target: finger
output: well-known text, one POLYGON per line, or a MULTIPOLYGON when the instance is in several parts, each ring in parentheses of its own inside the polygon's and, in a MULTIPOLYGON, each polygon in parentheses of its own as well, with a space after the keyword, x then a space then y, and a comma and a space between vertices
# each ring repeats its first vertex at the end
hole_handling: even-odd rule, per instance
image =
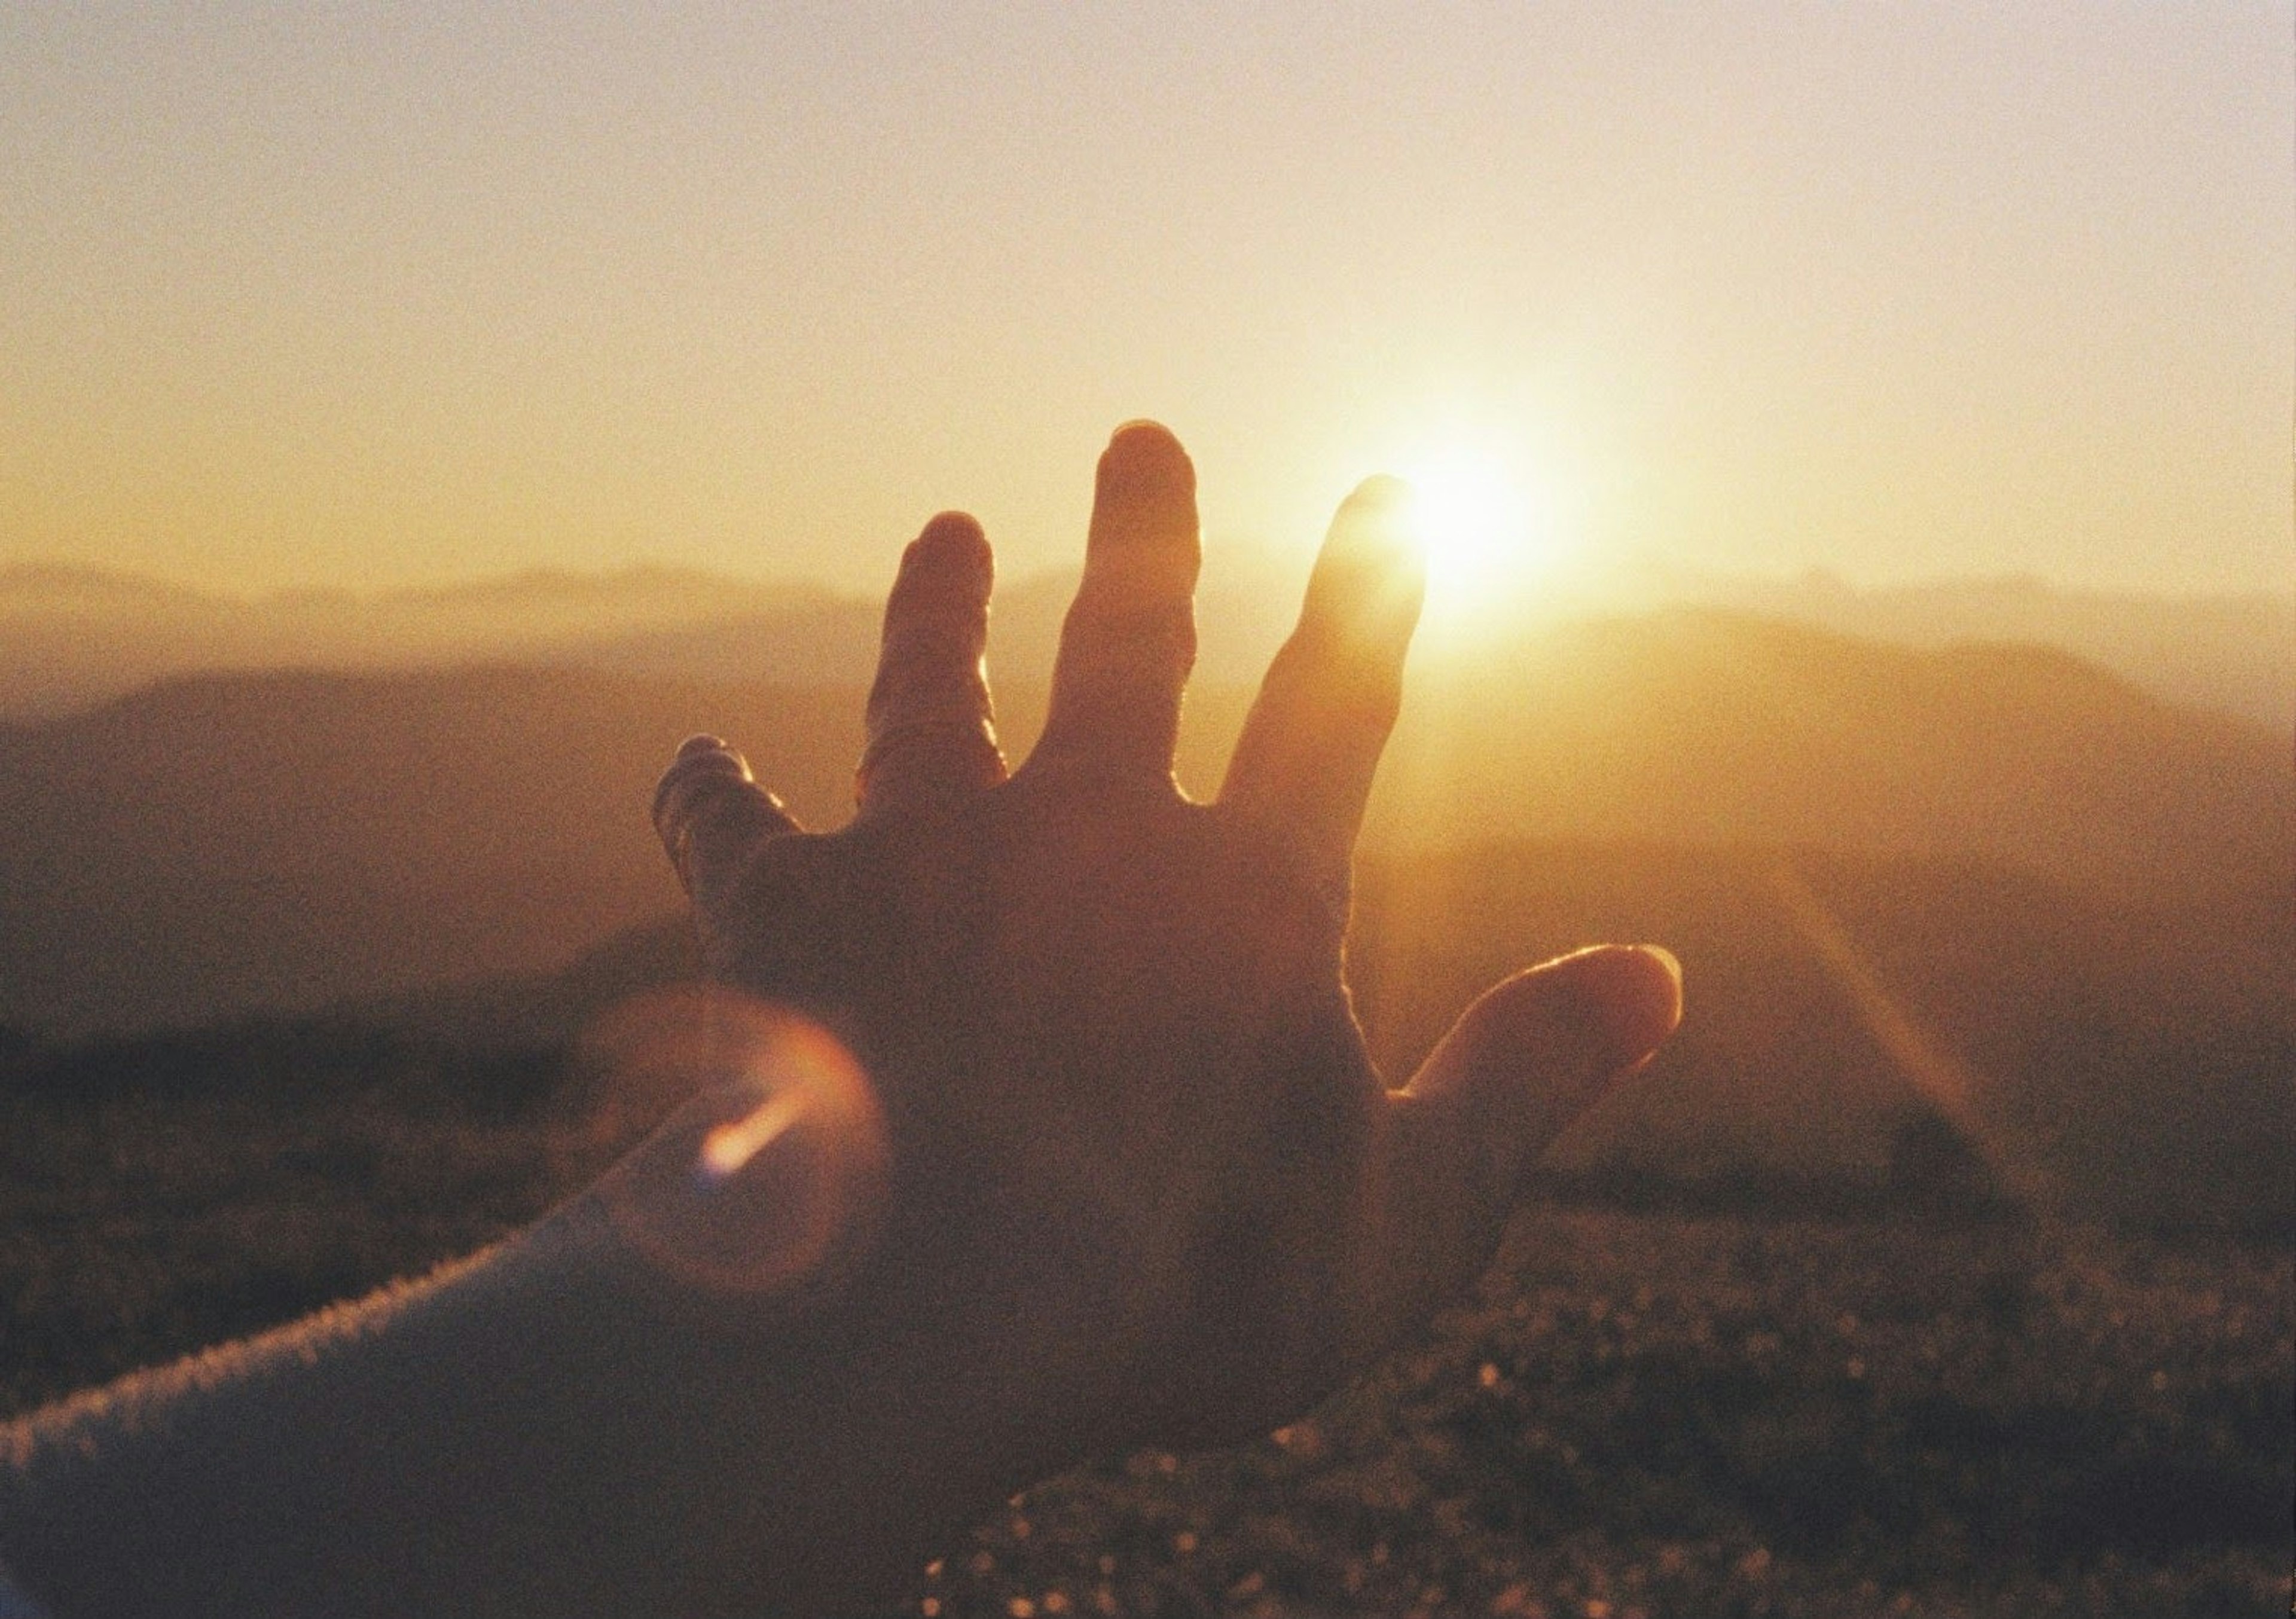
POLYGON ((652 814, 655 827, 683 886, 698 906, 711 906, 730 885, 757 847, 768 839, 800 830, 778 800, 756 783, 743 757, 714 735, 700 734, 686 740, 656 788, 652 814))
POLYGON ((1134 422, 1117 429, 1100 461, 1084 576, 1063 626, 1044 732, 1031 761, 1170 779, 1181 694, 1196 652, 1193 596, 1201 559, 1193 463, 1172 434, 1152 422, 1134 422))
POLYGON ((1682 1002, 1679 964, 1656 947, 1604 946, 1576 953, 1512 977, 1485 993, 1460 1017, 1406 1091, 1390 1098, 1381 1231, 1384 1329, 1390 1337, 1456 1296, 1488 1265, 1529 1170, 1546 1146, 1617 1080, 1646 1062, 1679 1022, 1682 1002))
POLYGON ((984 664, 993 555, 978 522, 964 513, 947 512, 934 518, 906 550, 885 610, 879 666, 866 706, 867 741, 856 781, 856 801, 864 815, 903 805, 945 799, 1004 781, 1006 767, 995 739, 992 704, 984 664))
POLYGON ((1334 895, 1346 894, 1351 854, 1379 758, 1399 710, 1403 665, 1424 594, 1424 560, 1407 523, 1408 487, 1393 478, 1376 478, 1360 486, 1340 508, 1312 572, 1298 625, 1272 663, 1234 753, 1220 799, 1281 830, 1305 854, 1312 879, 1334 895))

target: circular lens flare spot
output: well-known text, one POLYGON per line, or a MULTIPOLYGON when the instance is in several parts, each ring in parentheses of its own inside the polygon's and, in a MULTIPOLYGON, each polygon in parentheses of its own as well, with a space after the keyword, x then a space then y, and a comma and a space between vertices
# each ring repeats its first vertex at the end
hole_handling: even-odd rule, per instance
POLYGON ((600 1192, 618 1230, 650 1263, 687 1282, 717 1290, 753 1294, 785 1291, 839 1264, 866 1244, 882 1197, 888 1148, 873 1092, 853 1055, 832 1034, 800 1016, 725 990, 651 995, 618 1010, 588 1043, 606 1061, 613 1092, 650 1108, 668 1104, 669 1116, 600 1183, 600 1192))

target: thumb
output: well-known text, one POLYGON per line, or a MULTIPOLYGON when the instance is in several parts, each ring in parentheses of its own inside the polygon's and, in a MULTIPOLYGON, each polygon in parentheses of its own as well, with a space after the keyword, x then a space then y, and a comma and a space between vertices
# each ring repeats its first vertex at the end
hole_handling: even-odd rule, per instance
POLYGON ((1381 1230, 1389 1333, 1400 1332, 1464 1289, 1488 1263, 1527 1173, 1547 1145, 1617 1081, 1646 1063, 1681 1020, 1681 969, 1672 954, 1654 946, 1611 946, 1587 949, 1516 975, 1487 992, 1464 1012, 1404 1092, 1390 1097, 1381 1230))

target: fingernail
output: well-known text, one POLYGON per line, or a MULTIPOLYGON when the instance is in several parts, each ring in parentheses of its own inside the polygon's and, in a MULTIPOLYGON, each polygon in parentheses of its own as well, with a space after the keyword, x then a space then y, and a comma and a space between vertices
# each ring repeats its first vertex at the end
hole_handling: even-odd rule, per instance
POLYGON ((751 780, 746 760, 715 736, 701 732, 682 743, 673 762, 657 782, 652 803, 652 815, 656 830, 668 831, 670 817, 682 816, 693 794, 706 782, 731 781, 742 782, 751 780))

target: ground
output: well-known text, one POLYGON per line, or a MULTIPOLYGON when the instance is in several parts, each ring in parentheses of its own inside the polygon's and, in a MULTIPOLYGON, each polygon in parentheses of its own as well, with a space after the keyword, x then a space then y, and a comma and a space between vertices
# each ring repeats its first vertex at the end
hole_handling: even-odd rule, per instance
MULTIPOLYGON (((1482 1292, 1399 1352, 1374 1378, 1262 1444, 1203 1458, 1142 1455, 1042 1485, 937 1565, 912 1610, 941 1616, 1482 1614, 1565 1619, 1754 1615, 2276 1615, 2287 1614, 2296 1483, 2296 1288, 2286 1240, 1942 1217, 1875 1204, 1824 1213, 1784 1198, 1730 1210, 1544 1202, 1524 1211, 1482 1292)), ((25 1066, 0 1083, 0 1402, 12 1410, 126 1369, 275 1321, 473 1247, 530 1217, 606 1162, 626 1134, 552 1058, 500 1058, 475 1077, 468 1057, 339 1030, 259 1032, 168 1049, 143 1067, 25 1066)))

